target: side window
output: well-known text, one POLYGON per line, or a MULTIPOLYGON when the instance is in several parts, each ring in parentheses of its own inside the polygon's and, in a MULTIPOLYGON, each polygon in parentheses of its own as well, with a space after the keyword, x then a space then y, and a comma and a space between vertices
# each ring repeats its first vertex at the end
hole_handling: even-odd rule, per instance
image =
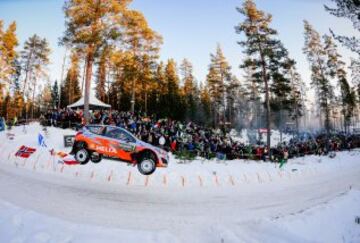
POLYGON ((100 126, 88 126, 87 128, 90 132, 98 135, 102 135, 103 131, 104 128, 100 126))
POLYGON ((121 130, 121 134, 120 137, 121 135, 121 140, 127 141, 130 142, 135 143, 136 141, 132 136, 125 131, 121 130))
POLYGON ((120 129, 112 127, 107 127, 106 129, 105 136, 109 137, 110 138, 116 139, 120 139, 120 129))
POLYGON ((105 136, 115 139, 124 141, 135 142, 135 139, 127 133, 119 128, 111 127, 107 127, 106 130, 105 136))

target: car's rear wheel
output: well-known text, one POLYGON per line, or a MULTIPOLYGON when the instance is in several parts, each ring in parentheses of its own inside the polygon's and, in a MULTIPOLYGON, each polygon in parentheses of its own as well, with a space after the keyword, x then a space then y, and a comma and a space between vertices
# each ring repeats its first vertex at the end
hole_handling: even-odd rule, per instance
POLYGON ((156 169, 156 164, 154 158, 149 154, 144 154, 140 159, 137 165, 138 167, 139 172, 144 175, 149 175, 153 173, 156 169))
POLYGON ((90 158, 93 163, 97 163, 101 162, 102 158, 102 155, 95 152, 93 152, 90 157, 90 158))
POLYGON ((78 161, 81 164, 86 164, 88 163, 90 159, 90 155, 88 151, 84 148, 77 150, 75 154, 75 158, 77 162, 78 161))

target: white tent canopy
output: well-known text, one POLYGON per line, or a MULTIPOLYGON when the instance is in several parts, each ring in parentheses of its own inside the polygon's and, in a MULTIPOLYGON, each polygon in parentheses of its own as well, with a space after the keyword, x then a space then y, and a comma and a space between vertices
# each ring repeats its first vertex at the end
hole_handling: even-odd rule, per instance
MULTIPOLYGON (((95 95, 92 94, 92 92, 90 92, 89 102, 89 106, 91 110, 102 109, 110 109, 112 105, 106 104, 96 98, 95 95)), ((81 98, 76 102, 72 104, 67 106, 67 107, 72 109, 79 108, 84 108, 84 96, 81 98)))

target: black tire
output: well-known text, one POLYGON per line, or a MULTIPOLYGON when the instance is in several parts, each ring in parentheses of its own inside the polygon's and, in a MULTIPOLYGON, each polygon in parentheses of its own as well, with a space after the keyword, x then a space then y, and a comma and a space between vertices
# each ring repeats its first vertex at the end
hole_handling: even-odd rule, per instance
POLYGON ((138 169, 141 174, 145 175, 149 175, 155 172, 156 168, 156 163, 153 155, 149 153, 144 153, 146 154, 142 155, 137 164, 138 169))
POLYGON ((84 148, 82 148, 78 150, 75 153, 75 157, 76 161, 83 165, 88 163, 90 159, 90 155, 89 151, 84 148))
POLYGON ((92 153, 90 157, 90 159, 93 163, 97 163, 101 162, 102 158, 102 155, 97 153, 92 153))

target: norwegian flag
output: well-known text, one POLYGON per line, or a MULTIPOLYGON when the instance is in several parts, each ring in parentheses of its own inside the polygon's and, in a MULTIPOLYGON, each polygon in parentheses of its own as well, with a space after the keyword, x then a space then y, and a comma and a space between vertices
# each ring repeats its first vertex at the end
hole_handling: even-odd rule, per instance
POLYGON ((15 155, 16 157, 29 158, 36 150, 36 149, 28 147, 27 147, 23 145, 23 146, 20 147, 20 148, 15 155))

